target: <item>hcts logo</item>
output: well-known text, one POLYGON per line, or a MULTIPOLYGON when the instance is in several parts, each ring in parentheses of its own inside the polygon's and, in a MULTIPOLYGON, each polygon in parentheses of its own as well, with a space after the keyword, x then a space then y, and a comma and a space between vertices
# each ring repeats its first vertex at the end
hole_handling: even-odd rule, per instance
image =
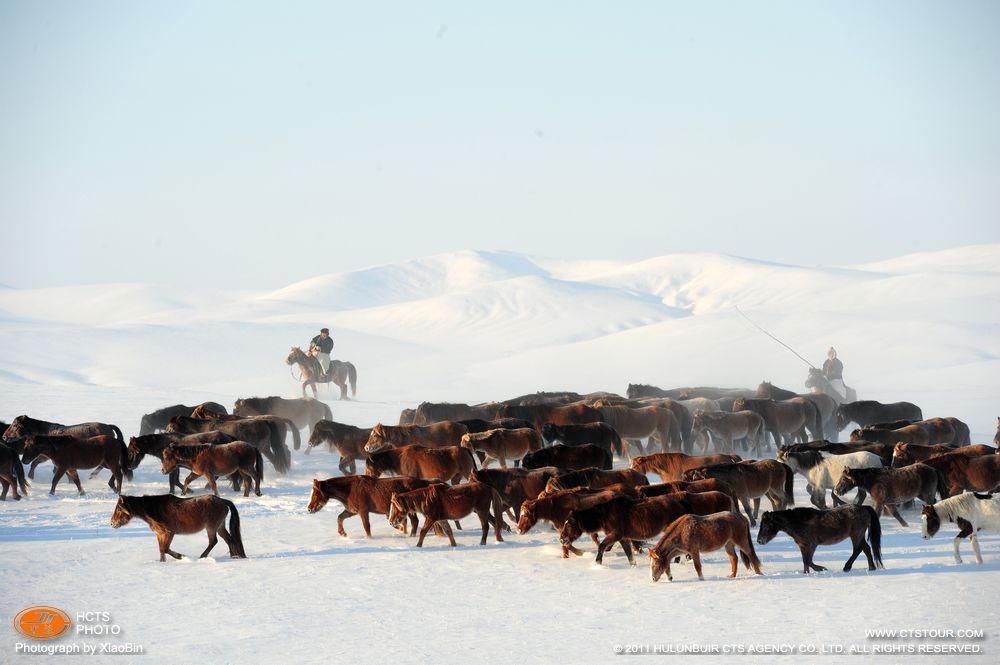
POLYGON ((54 639, 66 633, 70 629, 72 622, 68 614, 60 609, 49 606, 32 606, 21 611, 15 617, 13 623, 15 630, 26 638, 37 640, 49 640, 54 639))

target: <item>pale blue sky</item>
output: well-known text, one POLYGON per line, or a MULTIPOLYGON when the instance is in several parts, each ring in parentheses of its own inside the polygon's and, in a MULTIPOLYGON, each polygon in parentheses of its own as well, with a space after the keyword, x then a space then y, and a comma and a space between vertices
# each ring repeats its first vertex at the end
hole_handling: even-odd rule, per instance
POLYGON ((996 2, 817 2, 482 3, 4 2, 0 2, 0 211, 5 260, 0 265, 0 282, 21 287, 118 280, 275 287, 311 275, 462 248, 503 249, 555 257, 636 259, 678 251, 715 251, 807 265, 858 262, 946 246, 1000 241, 1000 9, 996 2))

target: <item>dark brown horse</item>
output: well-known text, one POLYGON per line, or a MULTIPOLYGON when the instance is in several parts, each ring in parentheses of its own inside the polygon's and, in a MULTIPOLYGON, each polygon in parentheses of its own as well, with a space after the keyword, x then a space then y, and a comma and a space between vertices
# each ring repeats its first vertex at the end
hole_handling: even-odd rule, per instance
MULTIPOLYGON (((289 420, 298 429, 306 429, 310 434, 317 423, 323 420, 332 420, 332 411, 326 403, 316 399, 287 399, 276 396, 256 397, 236 399, 233 411, 236 416, 247 417, 273 415, 289 420)), ((295 450, 299 448, 296 438, 295 450)))
POLYGON ((797 438, 803 442, 808 439, 807 432, 811 433, 814 440, 823 438, 823 425, 820 411, 813 402, 805 398, 798 397, 780 401, 758 398, 739 398, 734 402, 733 411, 751 410, 762 416, 776 447, 782 444, 784 436, 784 443, 794 443, 793 439, 797 438))
POLYGON ((120 496, 111 519, 111 527, 118 528, 124 526, 134 517, 141 519, 147 523, 156 536, 159 544, 160 561, 164 563, 166 553, 179 560, 183 556, 169 548, 175 534, 192 534, 205 529, 208 536, 208 546, 199 557, 205 559, 215 546, 219 535, 229 547, 231 558, 247 558, 242 541, 239 515, 235 505, 230 501, 214 496, 206 496, 188 499, 182 499, 168 494, 149 496, 120 496), (224 527, 227 512, 230 518, 229 531, 224 527))
POLYGON ((837 426, 837 415, 838 401, 825 392, 799 393, 777 387, 766 381, 758 385, 755 397, 772 399, 777 401, 797 398, 803 398, 812 402, 818 410, 823 429, 823 437, 836 441, 839 433, 842 428, 837 426))
POLYGON ((475 512, 480 520, 482 528, 481 546, 485 545, 492 520, 496 541, 503 542, 500 525, 502 512, 501 498, 495 489, 485 484, 473 481, 459 486, 449 486, 442 483, 436 483, 424 488, 392 495, 389 517, 389 522, 398 528, 409 514, 420 513, 426 517, 418 538, 417 547, 421 547, 425 536, 432 526, 439 524, 444 529, 452 547, 457 546, 451 527, 446 520, 457 520, 475 512))
POLYGON ((923 419, 922 410, 915 404, 908 402, 900 402, 884 404, 873 400, 863 400, 841 404, 838 408, 836 414, 838 431, 842 430, 853 422, 862 428, 878 423, 901 420, 918 421, 923 419))
POLYGON ((479 469, 472 472, 470 479, 488 484, 498 491, 503 501, 505 509, 513 510, 513 518, 516 522, 520 518, 521 506, 526 500, 536 498, 545 488, 547 482, 561 471, 555 467, 545 467, 530 470, 519 467, 503 469, 479 469))
POLYGON ((530 421, 535 429, 541 432, 546 421, 558 425, 581 424, 603 422, 603 418, 600 411, 588 405, 580 403, 566 405, 536 404, 535 405, 519 406, 504 404, 499 407, 494 417, 499 418, 511 417, 530 421))
POLYGON ((180 416, 172 419, 165 430, 169 433, 193 434, 214 431, 219 431, 233 436, 237 440, 256 446, 270 462, 278 473, 285 473, 289 470, 291 453, 285 443, 284 435, 275 420, 251 418, 232 421, 228 420, 206 420, 180 416))
POLYGON ((705 492, 720 492, 731 499, 735 511, 739 511, 739 504, 738 497, 732 487, 722 481, 715 479, 694 481, 674 481, 637 487, 638 494, 645 498, 667 495, 678 492, 696 493, 705 492))
POLYGON ((591 489, 599 489, 619 483, 633 487, 645 486, 649 484, 645 474, 631 469, 603 470, 594 467, 560 473, 549 480, 544 489, 549 492, 581 486, 587 487, 591 489))
POLYGON ((596 445, 613 454, 625 455, 625 450, 621 438, 614 428, 606 423, 591 423, 580 425, 556 425, 552 423, 544 423, 541 434, 550 445, 558 442, 564 445, 574 446, 588 444, 596 445))
POLYGON ((724 548, 730 561, 731 569, 730 578, 736 578, 738 563, 736 552, 738 548, 745 567, 760 575, 760 562, 755 552, 746 519, 735 512, 719 512, 705 516, 690 514, 684 515, 669 525, 654 548, 649 551, 651 581, 656 582, 666 572, 668 580, 673 581, 669 563, 680 554, 689 554, 699 579, 703 579, 700 553, 724 548))
POLYGON ((2 484, 2 494, 0 500, 6 500, 8 491, 12 486, 14 500, 20 500, 22 494, 27 495, 29 485, 25 477, 23 465, 16 452, 4 444, 0 442, 0 484, 2 484))
POLYGON ((644 474, 653 473, 658 474, 663 482, 679 481, 687 470, 711 465, 738 462, 743 458, 734 454, 715 454, 695 456, 678 453, 658 453, 633 458, 631 468, 644 474))
POLYGON ((603 469, 612 469, 612 455, 602 448, 589 444, 584 445, 574 446, 556 445, 527 454, 522 459, 522 466, 528 469, 552 466, 570 470, 592 467, 603 469))
POLYGON ((412 422, 405 424, 426 425, 438 422, 449 421, 455 422, 465 420, 476 419, 489 420, 493 418, 500 404, 492 403, 472 405, 457 403, 439 403, 423 402, 416 408, 412 422))
POLYGON ((419 445, 409 445, 399 448, 393 448, 369 454, 366 460, 366 475, 377 477, 389 472, 401 475, 458 484, 462 478, 469 478, 476 465, 471 451, 460 447, 436 448, 429 448, 419 445))
MULTIPOLYGON (((337 532, 342 537, 348 537, 343 525, 345 519, 359 515, 367 538, 372 538, 369 513, 388 515, 392 496, 397 493, 404 492, 429 486, 431 482, 419 479, 405 477, 381 479, 363 475, 351 475, 320 480, 314 480, 307 510, 311 515, 322 509, 331 498, 344 505, 344 510, 337 516, 337 532)), ((411 535, 416 535, 417 523, 417 516, 411 516, 411 535)))
POLYGON ((631 540, 640 541, 654 537, 673 521, 689 511, 689 505, 664 496, 647 499, 635 500, 625 497, 619 498, 585 509, 571 511, 559 533, 561 543, 568 548, 583 533, 595 534, 603 531, 606 535, 599 544, 596 563, 602 564, 604 552, 620 541, 631 566, 635 566, 631 540))
POLYGON ((982 456, 970 456, 961 452, 953 452, 935 456, 924 459, 921 463, 936 469, 944 476, 946 487, 946 493, 940 498, 947 498, 967 490, 975 492, 994 492, 1000 485, 1000 455, 982 456))
MULTIPOLYGON (((557 529, 562 529, 569 514, 575 510, 582 510, 624 496, 621 492, 608 489, 592 491, 585 488, 574 488, 566 490, 560 490, 550 494, 544 493, 536 499, 525 500, 521 507, 517 528, 519 534, 527 533, 539 520, 547 521, 557 529)), ((571 543, 562 543, 562 558, 568 558, 569 551, 581 557, 582 552, 571 543)), ((594 537, 595 544, 599 544, 595 535, 594 537)))
POLYGON ((851 442, 862 440, 872 442, 891 443, 897 443, 901 442, 928 445, 942 444, 965 445, 969 444, 968 426, 955 418, 947 417, 943 418, 932 418, 917 422, 892 430, 877 429, 872 427, 856 429, 851 434, 851 442))
MULTIPOLYGON (((23 414, 15 418, 5 429, 2 436, 3 441, 17 452, 21 454, 25 437, 36 434, 43 435, 66 435, 81 438, 87 438, 105 435, 123 440, 123 435, 116 425, 97 422, 90 422, 71 425, 67 425, 35 419, 23 414)), ((33 479, 35 470, 47 458, 43 455, 35 458, 30 467, 27 475, 28 479, 33 479)), ((102 467, 98 467, 92 475, 96 475, 97 471, 102 467)))
POLYGON ((352 475, 356 473, 356 461, 366 459, 367 455, 364 448, 370 437, 372 428, 361 428, 350 425, 325 420, 321 420, 314 427, 309 439, 306 454, 312 448, 322 443, 326 444, 330 453, 335 446, 339 454, 340 458, 338 465, 341 472, 346 475, 352 475))
POLYGON ((110 488, 120 494, 123 478, 132 479, 132 473, 128 466, 126 445, 119 439, 106 435, 83 438, 66 435, 32 435, 24 439, 22 463, 29 463, 43 455, 52 460, 55 469, 50 494, 54 494, 57 483, 64 474, 69 476, 77 486, 80 495, 85 494, 77 472, 78 469, 91 469, 103 466, 111 470, 112 476, 108 483, 110 488))
POLYGON ((863 551, 868 561, 868 570, 876 570, 876 565, 884 568, 881 558, 881 531, 879 518, 875 510, 868 506, 846 505, 829 510, 821 510, 806 507, 763 513, 757 539, 758 545, 766 545, 781 531, 786 532, 799 547, 803 562, 803 572, 808 574, 811 569, 819 572, 827 569, 814 563, 813 558, 816 548, 821 545, 834 545, 850 537, 854 550, 843 568, 844 572, 849 572, 859 554, 863 551), (865 539, 866 530, 870 544, 865 539))
MULTIPOLYGON (((162 461, 163 450, 170 445, 194 445, 203 444, 218 445, 235 441, 234 437, 221 432, 214 431, 205 433, 188 435, 162 433, 142 435, 137 437, 131 437, 127 448, 128 468, 132 470, 138 467, 145 455, 151 455, 162 461)), ((174 493, 174 487, 182 488, 179 478, 179 468, 175 468, 169 475, 168 479, 170 495, 174 493)), ((234 489, 238 488, 239 475, 231 478, 234 484, 234 489)), ((182 463, 181 467, 191 469, 182 463)))
POLYGON ((198 407, 206 407, 216 412, 228 413, 223 405, 213 402, 205 402, 199 405, 191 406, 180 404, 162 408, 142 416, 139 436, 156 433, 165 429, 171 418, 178 416, 190 416, 198 407))
POLYGON ((468 434, 468 428, 456 422, 439 422, 426 426, 415 425, 397 426, 388 426, 378 423, 372 428, 369 439, 365 446, 365 451, 369 453, 378 452, 390 447, 400 447, 415 444, 431 448, 445 448, 455 446, 460 446, 463 435, 468 434))
POLYGON ((947 492, 943 475, 936 470, 926 465, 917 463, 900 469, 886 468, 845 468, 835 490, 839 494, 843 494, 856 487, 865 489, 872 498, 876 514, 881 515, 883 507, 887 509, 903 527, 909 526, 898 512, 897 505, 919 498, 926 504, 930 505, 934 504, 936 492, 947 492))
POLYGON ((191 468, 191 473, 186 477, 181 492, 182 496, 186 493, 191 482, 200 476, 204 476, 210 485, 214 495, 218 496, 218 489, 214 478, 219 475, 229 475, 237 471, 243 479, 244 497, 248 497, 252 483, 256 495, 261 497, 260 482, 263 477, 263 458, 259 449, 245 442, 239 441, 218 445, 170 446, 162 451, 162 473, 169 474, 183 462, 191 468))
POLYGON ((713 478, 724 482, 733 488, 751 522, 751 526, 755 525, 761 496, 767 496, 774 509, 783 509, 790 505, 794 505, 793 489, 794 473, 790 467, 775 460, 760 460, 707 466, 685 471, 682 480, 703 480, 713 478), (753 500, 753 510, 751 511, 749 500, 753 500))

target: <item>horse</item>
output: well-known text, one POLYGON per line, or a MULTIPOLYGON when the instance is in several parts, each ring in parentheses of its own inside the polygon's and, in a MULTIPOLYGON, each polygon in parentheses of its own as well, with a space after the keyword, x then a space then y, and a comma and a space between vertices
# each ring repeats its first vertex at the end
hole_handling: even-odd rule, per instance
POLYGON ((651 581, 656 583, 665 571, 669 582, 673 580, 669 563, 676 557, 682 554, 690 555, 699 580, 703 580, 700 553, 724 548, 729 558, 731 569, 730 578, 736 578, 738 563, 736 552, 737 548, 746 568, 752 568, 755 574, 761 575, 760 562, 753 547, 746 519, 738 514, 731 512, 719 512, 706 516, 690 514, 681 516, 667 527, 658 542, 649 552, 651 581))
POLYGON ((549 480, 556 476, 560 470, 555 467, 546 467, 530 470, 520 467, 503 469, 479 469, 472 472, 469 479, 488 484, 498 491, 503 501, 505 509, 513 511, 513 518, 516 522, 520 517, 522 504, 527 500, 538 497, 545 489, 549 480))
POLYGON ((857 401, 857 396, 856 391, 850 387, 844 386, 846 394, 842 394, 839 390, 833 387, 821 370, 813 367, 809 369, 807 378, 805 382, 805 386, 811 389, 816 393, 828 395, 832 398, 839 404, 857 401))
POLYGON ((315 426, 309 438, 306 453, 312 448, 325 442, 330 452, 336 447, 340 457, 338 467, 343 474, 352 475, 356 473, 356 460, 364 460, 366 456, 365 447, 371 435, 372 428, 362 428, 326 420, 320 420, 315 426))
POLYGON ((764 418, 767 430, 771 435, 776 447, 781 445, 783 436, 788 439, 787 443, 793 443, 792 439, 797 438, 801 441, 807 440, 807 430, 812 433, 815 440, 823 437, 823 425, 819 411, 813 402, 804 398, 799 397, 780 401, 758 398, 740 398, 735 401, 733 407, 734 411, 752 410, 764 418))
POLYGON ((599 410, 583 403, 574 403, 566 405, 541 404, 523 405, 511 405, 502 403, 497 410, 495 418, 513 417, 529 421, 535 429, 540 432, 547 421, 558 425, 581 424, 603 422, 604 418, 599 410))
POLYGON ((644 474, 653 473, 658 474, 663 482, 679 481, 686 470, 710 465, 737 462, 743 460, 739 455, 731 454, 715 454, 695 456, 676 453, 657 453, 633 458, 631 462, 631 468, 644 474))
POLYGON ((799 398, 807 399, 815 405, 819 412, 823 430, 823 436, 836 442, 840 429, 836 424, 836 415, 838 403, 833 397, 824 393, 798 393, 778 387, 767 381, 763 381, 756 389, 755 396, 761 398, 768 398, 778 401, 799 398))
POLYGON ((649 484, 648 480, 644 474, 631 469, 605 470, 592 467, 558 474, 550 479, 543 490, 549 492, 580 486, 584 486, 593 489, 599 489, 620 483, 635 488, 649 484))
POLYGON ((416 408, 412 422, 405 424, 426 425, 444 421, 457 421, 477 419, 492 420, 499 407, 499 403, 489 403, 471 406, 467 404, 455 403, 439 403, 423 402, 416 408))
POLYGON ((141 417, 139 436, 156 433, 165 429, 171 418, 178 416, 191 416, 200 406, 219 413, 229 413, 223 405, 213 402, 205 402, 195 406, 188 406, 181 404, 165 407, 144 415, 141 417))
POLYGON ((591 423, 579 425, 557 425, 546 421, 542 428, 542 434, 544 438, 550 445, 558 442, 564 445, 573 446, 588 444, 596 445, 606 450, 611 454, 625 455, 626 451, 620 436, 611 425, 604 423, 591 423))
MULTIPOLYGON (((540 520, 547 521, 558 530, 562 529, 569 514, 575 510, 583 510, 625 495, 621 492, 609 489, 595 490, 579 487, 565 490, 559 490, 550 494, 543 493, 535 499, 528 499, 523 502, 517 524, 517 534, 525 534, 540 520)), ((570 552, 582 557, 582 552, 571 543, 562 543, 562 558, 567 558, 570 552)), ((594 534, 593 539, 597 546, 599 542, 594 534)))
POLYGON ((963 564, 959 551, 959 543, 964 538, 969 538, 978 564, 983 564, 978 541, 978 532, 984 530, 988 532, 1000 532, 1000 498, 993 496, 986 496, 971 492, 958 495, 938 502, 932 505, 925 505, 922 511, 922 535, 924 539, 930 539, 938 532, 942 523, 946 521, 956 523, 960 530, 954 540, 954 557, 957 564, 963 564))
MULTIPOLYGON (((712 435, 713 440, 717 439, 722 443, 721 448, 723 452, 733 452, 733 444, 735 440, 746 439, 753 448, 755 455, 760 455, 762 439, 766 439, 766 427, 763 417, 754 411, 744 410, 733 413, 727 412, 708 412, 699 410, 694 413, 693 424, 696 434, 706 431, 712 435)), ((703 453, 707 450, 707 442, 703 453)))
POLYGON ((824 440, 790 445, 780 447, 777 456, 781 462, 782 457, 791 452, 811 451, 828 453, 832 455, 841 455, 859 452, 871 452, 880 458, 882 465, 887 467, 892 465, 894 449, 894 444, 870 443, 865 442, 853 443, 836 443, 824 440))
MULTIPOLYGON (((807 480, 811 502, 818 508, 826 508, 825 492, 831 489, 834 506, 844 504, 835 488, 844 468, 876 468, 882 466, 882 459, 874 453, 865 451, 842 454, 826 454, 813 450, 794 450, 788 448, 779 450, 777 459, 787 465, 794 471, 804 476, 807 480)), ((857 502, 862 503, 866 495, 861 488, 858 493, 857 502)))
POLYGON ((669 440, 661 443, 661 447, 668 444, 674 450, 683 450, 689 454, 692 449, 694 440, 693 431, 693 411, 680 401, 668 398, 647 398, 623 400, 618 400, 611 398, 604 398, 602 401, 609 405, 627 407, 634 409, 644 409, 652 407, 667 408, 671 413, 674 421, 667 431, 669 440))
POLYGON ((446 448, 430 448, 415 444, 368 454, 366 461, 366 474, 377 478, 388 471, 401 475, 458 484, 462 478, 468 478, 476 466, 472 452, 467 449, 455 446, 446 448))
POLYGON ((865 489, 871 496, 876 514, 881 515, 883 507, 887 509, 904 528, 907 524, 898 511, 897 506, 919 497, 925 504, 934 504, 936 492, 945 492, 944 478, 938 471, 928 466, 918 463, 900 469, 884 468, 844 468, 836 487, 837 493, 842 494, 856 487, 865 489))
MULTIPOLYGON (((240 398, 235 401, 233 412, 237 416, 248 417, 274 415, 292 422, 297 429, 306 429, 309 434, 320 420, 332 420, 332 411, 327 404, 317 399, 285 399, 277 396, 263 397, 240 398)), ((298 438, 294 449, 299 450, 298 438)))
MULTIPOLYGON (((66 435, 81 438, 87 438, 104 435, 123 440, 122 431, 116 425, 97 422, 90 422, 71 425, 64 425, 57 423, 35 419, 25 415, 21 415, 15 418, 5 429, 1 439, 17 452, 21 452, 24 438, 33 434, 48 435, 66 435)), ((35 469, 46 460, 45 456, 38 456, 31 465, 26 477, 33 480, 35 469)), ((99 465, 92 475, 96 475, 101 467, 99 465)))
MULTIPOLYGON (((307 509, 310 514, 314 514, 323 508, 331 498, 343 504, 344 510, 337 516, 337 532, 342 537, 348 537, 343 525, 345 519, 358 515, 361 520, 366 538, 372 538, 369 513, 388 515, 392 496, 397 493, 404 492, 429 486, 430 482, 422 479, 403 477, 382 479, 363 475, 350 475, 320 480, 313 479, 312 489, 307 509)), ((416 535, 417 521, 415 516, 411 516, 411 535, 416 535)))
POLYGON ((834 545, 850 537, 853 547, 852 553, 843 568, 843 572, 849 572, 860 553, 864 552, 868 562, 868 569, 872 571, 879 567, 884 568, 881 557, 881 528, 878 514, 870 506, 846 505, 827 510, 820 510, 806 507, 763 513, 757 539, 758 545, 766 545, 781 531, 786 532, 800 549, 803 562, 803 573, 808 574, 811 569, 817 572, 828 570, 814 563, 813 556, 818 545, 834 545), (864 539, 867 530, 868 542, 864 539))
POLYGON ((433 525, 440 524, 445 531, 452 547, 457 546, 452 530, 447 520, 458 520, 475 512, 480 520, 482 528, 481 547, 486 544, 491 518, 496 541, 503 542, 500 525, 502 512, 501 498, 495 489, 485 484, 473 481, 460 486, 450 486, 440 483, 433 484, 427 487, 392 495, 389 516, 390 523, 396 527, 403 523, 409 514, 420 513, 426 517, 418 538, 417 547, 422 547, 425 536, 433 525))
MULTIPOLYGON (((148 434, 135 437, 131 437, 127 448, 128 468, 132 470, 136 469, 146 454, 151 455, 162 461, 163 450, 170 445, 188 445, 207 444, 216 445, 233 442, 236 438, 221 432, 214 431, 205 433, 187 435, 162 433, 148 434)), ((179 469, 174 469, 169 476, 169 493, 173 495, 174 487, 182 487, 179 477, 179 469)), ((234 489, 238 488, 238 474, 233 480, 234 489)))
POLYGON ((402 425, 409 425, 414 424, 416 414, 416 410, 408 408, 401 411, 399 420, 397 424, 401 426, 402 425))
POLYGON ((347 400, 347 384, 350 383, 352 397, 356 397, 357 372, 355 366, 349 361, 331 360, 327 373, 325 375, 317 358, 307 355, 298 347, 292 347, 286 359, 286 365, 298 364, 302 377, 302 396, 306 398, 306 387, 311 386, 315 398, 318 397, 316 382, 335 383, 341 390, 340 400, 347 400))
POLYGON ((111 470, 112 476, 108 483, 109 487, 117 493, 121 493, 123 477, 132 480, 132 471, 128 468, 127 450, 123 441, 112 436, 105 435, 83 438, 67 435, 30 435, 24 440, 22 462, 27 464, 44 455, 52 461, 55 468, 50 494, 54 495, 57 484, 64 474, 69 476, 77 486, 80 496, 85 494, 77 473, 77 469, 90 469, 103 466, 111 470))
POLYGON ((603 564, 603 553, 620 541, 631 566, 635 566, 632 541, 641 541, 655 536, 676 519, 689 512, 689 506, 679 501, 663 496, 646 499, 636 500, 626 497, 616 498, 589 508, 570 511, 559 533, 560 542, 567 548, 583 533, 595 534, 603 531, 605 536, 598 545, 596 564, 603 564))
POLYGON ((367 453, 377 452, 392 447, 400 447, 412 444, 417 444, 432 448, 446 448, 460 445, 463 435, 468 434, 468 428, 455 422, 438 422, 427 426, 414 425, 398 426, 388 426, 378 423, 372 428, 369 438, 364 448, 367 453))
POLYGON ((231 558, 247 558, 242 540, 239 515, 235 505, 230 501, 214 496, 205 496, 187 499, 182 499, 169 494, 149 496, 120 496, 110 521, 113 528, 120 528, 136 517, 146 522, 157 537, 160 553, 160 561, 164 563, 166 553, 179 560, 183 556, 169 548, 175 534, 192 534, 205 529, 208 536, 208 546, 199 557, 205 559, 215 546, 220 535, 229 548, 231 558), (229 531, 224 527, 227 512, 230 518, 229 531))
POLYGON ((522 466, 530 469, 551 466, 572 470, 593 467, 612 469, 612 456, 607 450, 591 444, 585 444, 577 446, 556 445, 526 454, 522 459, 522 466))
POLYGON ((218 445, 169 446, 162 451, 162 474, 169 474, 183 462, 190 466, 191 472, 185 480, 181 491, 182 495, 186 494, 190 483, 199 476, 204 476, 208 482, 214 495, 219 496, 215 475, 229 475, 237 471, 243 479, 244 497, 249 497, 251 483, 257 496, 261 496, 260 482, 263 478, 263 457, 259 449, 242 441, 218 445))
POLYGON ((850 440, 854 442, 862 440, 871 442, 894 443, 904 442, 925 445, 946 444, 965 445, 969 443, 968 426, 953 417, 925 419, 896 429, 884 429, 871 427, 855 429, 851 432, 850 440))
POLYGON ((679 492, 686 492, 690 494, 706 492, 719 492, 729 497, 732 502, 733 510, 738 512, 739 508, 738 498, 732 487, 723 481, 715 479, 692 481, 676 481, 640 486, 636 488, 640 496, 644 498, 667 495, 679 492))
POLYGON ((543 447, 542 435, 532 428, 508 429, 498 428, 479 433, 467 433, 462 435, 460 445, 471 450, 485 453, 485 458, 482 463, 484 470, 492 461, 498 461, 501 468, 507 468, 507 459, 513 459, 515 467, 526 454, 539 450, 543 447))
POLYGON ((906 401, 885 404, 872 400, 866 400, 842 403, 838 406, 836 414, 838 432, 844 429, 852 422, 856 423, 860 429, 878 423, 900 420, 917 421, 923 420, 922 410, 916 405, 906 401))
POLYGON ((707 466, 688 470, 683 473, 682 479, 687 481, 698 480, 717 479, 732 487, 750 520, 751 526, 755 525, 761 496, 767 496, 774 509, 783 509, 789 505, 794 505, 793 487, 794 473, 790 467, 780 462, 768 459, 757 461, 748 461, 707 466), (750 503, 753 499, 753 509, 751 513, 750 503))
POLYGON ((991 492, 1000 487, 1000 455, 970 456, 959 451, 934 456, 924 459, 921 463, 936 469, 943 475, 946 487, 940 498, 947 498, 967 490, 975 492, 991 492))
POLYGON ((166 429, 167 433, 176 433, 191 434, 218 431, 228 434, 238 440, 256 446, 270 462, 278 473, 286 473, 290 466, 291 453, 284 441, 284 434, 276 421, 263 418, 252 418, 237 420, 205 420, 179 416, 171 419, 166 429))
POLYGON ((13 500, 20 500, 22 494, 27 495, 29 485, 26 479, 22 462, 17 453, 5 444, 0 443, 0 483, 2 483, 2 494, 0 500, 6 501, 9 488, 13 488, 13 500))
POLYGON ((913 463, 922 461, 932 456, 945 454, 953 452, 959 452, 972 456, 992 455, 998 453, 996 448, 983 444, 978 444, 956 448, 951 446, 939 444, 930 446, 923 446, 918 444, 898 443, 893 446, 891 466, 895 468, 904 467, 913 463))
MULTIPOLYGON (((640 452, 643 452, 641 439, 649 439, 650 445, 654 438, 659 441, 662 452, 666 452, 669 443, 680 438, 679 426, 671 410, 657 406, 644 406, 637 409, 627 405, 612 405, 603 400, 599 400, 595 404, 604 421, 612 427, 622 439, 637 446, 640 452)), ((629 447, 622 446, 627 454, 629 447)))

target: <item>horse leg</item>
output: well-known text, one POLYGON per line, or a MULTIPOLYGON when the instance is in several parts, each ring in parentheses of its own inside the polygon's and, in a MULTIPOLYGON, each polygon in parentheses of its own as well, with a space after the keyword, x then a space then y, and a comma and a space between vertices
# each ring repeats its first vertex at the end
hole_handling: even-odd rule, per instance
POLYGON ((889 504, 887 507, 890 512, 899 522, 903 527, 908 527, 908 523, 904 520, 898 511, 896 504, 889 504))
MULTIPOLYGON (((616 540, 612 535, 608 534, 603 540, 598 543, 598 548, 596 560, 595 560, 598 565, 603 565, 603 554, 608 548, 612 547, 616 540)), ((623 542, 623 549, 625 540, 623 542)))
POLYGON ((959 548, 960 542, 964 536, 963 533, 966 529, 962 529, 959 533, 954 539, 953 543, 954 551, 954 556, 956 564, 961 564, 963 563, 962 559, 960 555, 959 548))
MULTIPOLYGON (((409 518, 411 525, 411 529, 409 533, 410 536, 415 536, 417 532, 418 524, 418 520, 416 514, 409 514, 409 518)), ((403 530, 404 534, 406 533, 405 528, 405 521, 403 525, 403 530)))
POLYGON ((485 546, 489 530, 490 516, 489 507, 484 511, 486 512, 477 511, 477 515, 480 519, 482 530, 482 534, 480 546, 485 546))
POLYGON ((760 497, 753 497, 753 515, 755 519, 759 514, 759 509, 761 500, 760 497))
POLYGON ((50 493, 50 495, 54 495, 56 487, 58 482, 66 472, 65 469, 56 468, 53 478, 50 493))
MULTIPOLYGON (((248 497, 250 492, 251 486, 253 482, 253 474, 246 472, 241 469, 240 474, 243 479, 244 491, 244 497, 248 497)), ((258 487, 257 495, 260 495, 259 489, 258 487)))
POLYGON ((440 523, 449 539, 451 547, 457 547, 457 544, 454 538, 453 532, 450 526, 446 520, 441 520, 440 523))
MULTIPOLYGON (((2 494, 0 494, 0 501, 6 501, 6 497, 11 484, 6 478, 0 477, 0 485, 2 485, 2 494)), ((17 492, 16 485, 15 486, 15 493, 17 492)), ((15 501, 18 498, 15 494, 15 501)))
POLYGON ((862 505, 867 497, 867 493, 860 485, 857 489, 857 497, 854 505, 862 505))
POLYGON ((698 576, 699 580, 704 580, 702 572, 702 568, 701 564, 700 553, 697 549, 693 549, 690 553, 695 570, 698 576))
POLYGON ((976 560, 979 565, 983 563, 979 546, 978 540, 978 536, 974 531, 970 536, 970 541, 972 545, 976 560))
POLYGON ((211 550, 214 548, 218 541, 218 538, 215 529, 210 527, 207 529, 208 539, 208 546, 202 553, 199 558, 206 558, 211 550))
POLYGON ((181 483, 179 479, 179 467, 173 469, 170 473, 168 477, 169 487, 169 493, 174 495, 174 490, 175 486, 179 488, 181 487, 181 483))
POLYGON ((40 459, 35 459, 32 463, 27 475, 27 479, 34 479, 34 475, 36 468, 44 461, 40 459))
POLYGON ((343 525, 344 520, 357 514, 346 508, 338 515, 337 522, 337 526, 338 534, 342 537, 347 537, 347 535, 343 525))
POLYGON ((216 482, 214 473, 207 473, 206 477, 214 495, 219 497, 219 494, 216 482))
POLYGON ((636 567, 636 564, 633 553, 633 543, 627 538, 625 538, 620 541, 623 549, 625 552, 628 559, 629 563, 632 568, 636 567))
POLYGON ((367 538, 371 539, 372 538, 370 521, 369 517, 369 513, 366 509, 362 509, 358 514, 360 518, 367 538))
POLYGON ((238 558, 239 554, 234 541, 225 526, 223 521, 218 528, 217 532, 222 538, 228 547, 232 558, 238 558))
POLYGON ((734 543, 731 541, 725 545, 725 550, 730 562, 731 570, 730 578, 734 578, 737 576, 738 564, 738 559, 734 543))
POLYGON ((68 476, 72 479, 76 486, 80 496, 85 495, 85 492, 82 487, 80 479, 78 473, 75 469, 67 469, 66 472, 68 476))
POLYGON ((178 559, 183 558, 180 554, 171 550, 170 545, 174 536, 173 532, 167 531, 159 531, 156 533, 158 541, 160 553, 160 561, 165 563, 165 555, 170 554, 173 558, 178 559))
MULTIPOLYGON (((853 550, 851 555, 845 564, 843 570, 845 572, 849 572, 858 556, 863 551, 862 544, 865 543, 864 534, 863 531, 856 534, 852 532, 851 537, 853 546, 853 550)), ((871 564, 873 563, 869 554, 866 553, 870 563, 869 570, 873 569, 871 564)))
MULTIPOLYGON (((752 526, 756 526, 756 517, 751 509, 749 499, 745 496, 740 496, 740 502, 743 506, 745 512, 749 519, 752 526)), ((758 503, 759 506, 759 500, 758 503)))
POLYGON ((417 543, 416 544, 417 547, 422 547, 423 542, 426 535, 434 523, 430 517, 425 517, 425 521, 422 527, 421 527, 417 543))
POLYGON ((185 495, 191 482, 196 479, 201 475, 197 473, 193 471, 186 477, 181 490, 181 496, 185 495))

